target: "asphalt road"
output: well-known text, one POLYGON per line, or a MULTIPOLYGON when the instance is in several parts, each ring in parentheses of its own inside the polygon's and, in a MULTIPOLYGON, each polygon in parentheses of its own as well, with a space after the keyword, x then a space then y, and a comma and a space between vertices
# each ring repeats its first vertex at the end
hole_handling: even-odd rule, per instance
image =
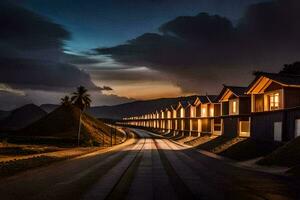
POLYGON ((137 141, 129 142, 105 152, 101 151, 78 158, 56 163, 48 166, 24 172, 15 176, 0 180, 0 200, 13 199, 40 199, 44 200, 51 199, 132 199, 138 200, 163 199, 171 200, 182 199, 224 199, 243 200, 270 199, 274 200, 291 199, 300 199, 300 186, 292 178, 252 171, 235 167, 225 162, 211 158, 162 138, 154 136, 146 131, 136 130, 140 137, 137 141))

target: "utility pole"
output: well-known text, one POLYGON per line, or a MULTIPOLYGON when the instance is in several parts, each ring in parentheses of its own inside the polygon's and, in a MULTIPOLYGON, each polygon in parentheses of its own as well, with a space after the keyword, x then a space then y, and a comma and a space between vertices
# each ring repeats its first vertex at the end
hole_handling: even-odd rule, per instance
POLYGON ((80 137, 81 127, 81 123, 82 115, 84 111, 84 107, 82 111, 81 110, 80 108, 80 112, 79 122, 78 133, 78 137, 77 140, 78 138, 77 144, 79 148, 80 144, 80 137))
POLYGON ((79 148, 80 144, 80 138, 81 124, 81 117, 82 113, 80 109, 80 113, 79 122, 78 132, 77 136, 78 136, 77 141, 77 145, 79 148))

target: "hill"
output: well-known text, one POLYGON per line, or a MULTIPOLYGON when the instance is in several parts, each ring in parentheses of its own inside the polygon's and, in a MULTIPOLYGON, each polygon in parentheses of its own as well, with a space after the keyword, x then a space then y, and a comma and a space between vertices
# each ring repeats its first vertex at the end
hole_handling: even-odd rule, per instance
POLYGON ((0 122, 1 131, 17 130, 23 128, 28 125, 36 121, 46 115, 47 113, 38 106, 37 106, 33 104, 28 104, 7 113, 3 113, 7 115, 7 116, 3 118, 0 122))
MULTIPOLYGON (((80 114, 80 110, 71 104, 67 106, 61 106, 56 109, 52 112, 45 116, 41 119, 21 130, 17 134, 21 136, 44 137, 62 139, 67 139, 75 141, 77 140, 78 129, 80 114)), ((80 139, 82 144, 87 145, 95 145, 104 144, 110 144, 110 138, 111 128, 100 121, 87 114, 83 114, 81 122, 82 122, 80 139)), ((123 137, 123 133, 117 132, 117 143, 120 143, 123 137)))
POLYGON ((178 101, 183 101, 190 100, 191 102, 195 100, 196 96, 189 96, 187 97, 168 98, 154 99, 155 100, 136 101, 132 102, 113 106, 103 106, 93 107, 88 110, 88 113, 98 118, 120 119, 125 118, 123 117, 135 116, 145 114, 149 114, 147 113, 153 112, 157 109, 165 108, 168 106, 176 104, 177 106, 178 101))
POLYGON ((48 113, 49 113, 53 111, 57 108, 59 107, 59 105, 53 104, 43 104, 39 106, 41 107, 39 108, 41 108, 48 113))
POLYGON ((258 160, 258 164, 267 165, 274 165, 292 167, 298 165, 300 165, 300 137, 298 137, 284 145, 273 152, 267 156, 263 159, 259 161, 258 160))

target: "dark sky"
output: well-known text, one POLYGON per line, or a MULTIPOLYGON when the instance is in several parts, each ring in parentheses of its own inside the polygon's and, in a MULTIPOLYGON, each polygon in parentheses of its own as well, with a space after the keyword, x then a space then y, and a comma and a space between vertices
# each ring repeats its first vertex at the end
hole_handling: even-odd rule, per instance
POLYGON ((146 32, 153 32, 157 31, 157 27, 161 24, 181 15, 195 15, 201 12, 208 12, 214 14, 218 14, 226 16, 235 21, 240 17, 247 5, 262 0, 170 0, 74 0, 21 0, 20 3, 26 7, 51 19, 67 28, 72 34, 72 39, 66 45, 73 51, 80 51, 87 50, 101 46, 109 46, 116 45, 138 36, 146 32))
POLYGON ((0 109, 10 109, 31 102, 38 104, 45 103, 57 103, 60 97, 72 91, 77 85, 84 85, 89 89, 94 99, 93 105, 114 104, 130 101, 134 99, 147 99, 161 97, 207 93, 218 93, 222 83, 241 85, 247 85, 252 78, 251 71, 258 70, 276 72, 285 64, 299 60, 300 48, 299 42, 300 26, 300 2, 296 0, 139 0, 21 0, 7 1, 3 0, 0 4, 0 109))

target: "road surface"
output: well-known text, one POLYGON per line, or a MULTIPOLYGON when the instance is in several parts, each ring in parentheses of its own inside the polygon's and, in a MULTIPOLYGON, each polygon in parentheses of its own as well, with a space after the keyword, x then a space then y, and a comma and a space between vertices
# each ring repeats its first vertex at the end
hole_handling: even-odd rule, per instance
POLYGON ((224 162, 206 156, 165 139, 142 130, 135 130, 140 137, 138 140, 118 146, 107 152, 99 151, 86 156, 57 163, 44 167, 32 170, 7 178, 0 180, 0 200, 13 199, 23 200, 30 199, 52 200, 61 199, 128 199, 141 200, 164 199, 171 200, 182 199, 186 200, 193 199, 219 199, 248 200, 272 199, 276 200, 293 199, 300 199, 299 185, 290 178, 252 171, 235 167, 224 162))

